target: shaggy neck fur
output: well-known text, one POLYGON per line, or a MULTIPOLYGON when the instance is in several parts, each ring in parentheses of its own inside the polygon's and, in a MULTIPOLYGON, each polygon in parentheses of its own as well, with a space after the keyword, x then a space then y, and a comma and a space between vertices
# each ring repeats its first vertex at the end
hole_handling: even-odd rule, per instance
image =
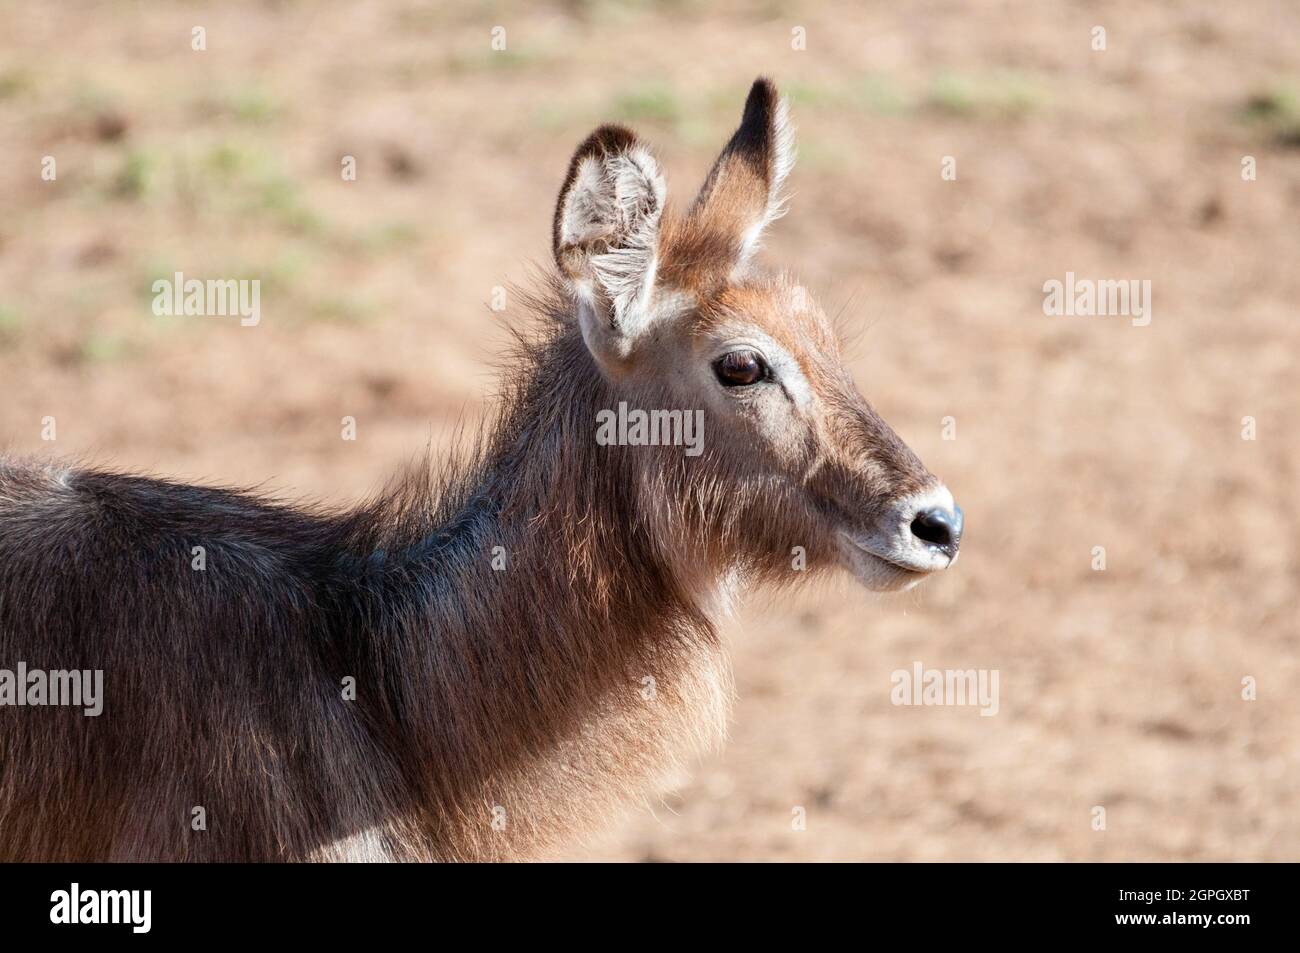
POLYGON ((511 397, 476 467, 441 492, 445 498, 435 510, 405 489, 365 514, 358 526, 387 525, 387 538, 360 540, 366 554, 358 569, 360 626, 384 652, 360 653, 371 677, 382 685, 371 713, 405 770, 406 802, 396 839, 438 857, 524 857, 554 842, 558 833, 609 826, 610 811, 680 759, 720 737, 731 692, 711 615, 726 569, 700 553, 688 569, 680 563, 682 522, 646 504, 647 478, 636 448, 598 446, 594 439, 596 412, 618 402, 592 364, 577 330, 568 325, 546 341, 522 345, 519 360, 527 382, 511 397))

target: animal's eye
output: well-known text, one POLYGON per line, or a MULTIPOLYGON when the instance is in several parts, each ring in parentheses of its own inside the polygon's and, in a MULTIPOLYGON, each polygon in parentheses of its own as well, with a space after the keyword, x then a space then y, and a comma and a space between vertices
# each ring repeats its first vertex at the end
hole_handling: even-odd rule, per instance
POLYGON ((713 365, 714 371, 720 383, 726 387, 748 386, 768 378, 768 369, 762 358, 755 352, 750 350, 736 350, 728 353, 717 359, 713 365))

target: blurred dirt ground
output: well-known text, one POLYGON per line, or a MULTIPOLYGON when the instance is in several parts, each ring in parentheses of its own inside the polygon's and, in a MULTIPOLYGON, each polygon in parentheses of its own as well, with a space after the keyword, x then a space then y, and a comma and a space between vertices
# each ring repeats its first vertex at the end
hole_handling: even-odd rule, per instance
POLYGON ((463 420, 474 426, 492 389, 494 359, 519 309, 489 310, 494 287, 528 280, 529 262, 547 262, 552 203, 573 145, 602 120, 631 123, 657 146, 676 201, 687 202, 736 122, 749 82, 766 72, 791 96, 800 145, 790 214, 774 228, 765 257, 796 271, 860 333, 853 364, 865 394, 959 498, 969 525, 959 566, 908 596, 876 600, 846 582, 779 601, 756 594, 731 630, 739 697, 728 747, 571 857, 630 859, 1300 859, 1300 699, 1296 648, 1300 537, 1297 352, 1300 348, 1300 9, 1294 3, 703 4, 300 3, 0 4, 0 442, 16 452, 69 455, 173 476, 352 501, 463 420), (173 274, 261 278, 263 322, 153 316, 150 284, 173 274), (999 670, 1001 712, 891 706, 890 673, 912 665, 999 670), (1070 270, 1081 277, 1151 279, 1153 320, 1044 316, 1042 284, 1070 270), (340 441, 341 416, 357 417, 359 440, 340 441), (57 418, 57 443, 40 440, 44 416, 57 418), (341 180, 342 156, 357 158, 357 181, 341 180), (1256 418, 1259 439, 1241 440, 1242 417, 1256 418), (956 157, 957 181, 940 178, 942 157, 956 157), (1093 26, 1107 28, 1107 50, 1091 50, 1093 26), (1257 679, 1258 700, 1241 699, 1244 676, 1257 679), (506 51, 491 50, 492 27, 505 27, 506 51), (1093 546, 1106 547, 1107 569, 1092 571, 1093 546), (39 177, 45 155, 57 160, 56 181, 39 177), (206 51, 191 50, 192 27, 206 29, 206 51), (1106 831, 1092 830, 1093 807, 1106 807, 1106 831), (1241 178, 1245 155, 1256 157, 1257 180, 1241 178))

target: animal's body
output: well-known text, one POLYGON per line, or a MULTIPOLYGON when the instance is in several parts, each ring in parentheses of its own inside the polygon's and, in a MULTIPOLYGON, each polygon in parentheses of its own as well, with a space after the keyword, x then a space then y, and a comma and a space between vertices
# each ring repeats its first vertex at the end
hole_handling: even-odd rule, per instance
POLYGON ((138 860, 489 859, 537 856, 558 842, 608 822, 616 807, 722 735, 731 688, 716 628, 733 600, 757 582, 793 583, 818 570, 844 566, 872 589, 900 589, 953 561, 961 522, 948 494, 853 389, 826 319, 801 287, 753 266, 758 234, 779 212, 779 189, 793 159, 784 109, 765 80, 752 90, 743 121, 692 208, 680 218, 664 212, 664 184, 648 151, 625 129, 603 126, 577 150, 557 206, 554 239, 558 275, 532 302, 540 325, 518 345, 498 419, 475 453, 440 478, 426 468, 402 477, 375 501, 348 512, 295 507, 242 493, 84 469, 0 461, 0 669, 103 670, 103 713, 89 718, 80 708, 0 705, 0 860, 138 860), (619 405, 703 413, 703 451, 692 457, 679 446, 609 445, 595 439, 598 418, 619 405))

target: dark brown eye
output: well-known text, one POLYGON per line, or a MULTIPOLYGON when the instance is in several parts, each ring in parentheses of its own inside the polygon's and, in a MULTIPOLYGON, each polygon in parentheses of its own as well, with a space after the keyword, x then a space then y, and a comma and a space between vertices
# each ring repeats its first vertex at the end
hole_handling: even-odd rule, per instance
POLYGON ((745 350, 737 350, 726 354, 714 362, 714 371, 720 383, 725 387, 748 386, 767 378, 767 368, 761 357, 755 351, 745 350))

